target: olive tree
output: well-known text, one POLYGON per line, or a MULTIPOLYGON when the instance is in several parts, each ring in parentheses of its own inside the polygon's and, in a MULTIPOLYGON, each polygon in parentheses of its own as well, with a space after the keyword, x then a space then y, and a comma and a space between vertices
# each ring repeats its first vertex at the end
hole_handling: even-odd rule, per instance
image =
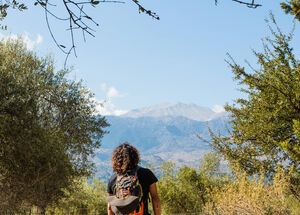
POLYGON ((91 92, 79 82, 67 79, 66 75, 69 71, 65 69, 56 71, 53 61, 50 57, 41 58, 26 49, 22 42, 0 42, 0 175, 0 210, 13 210, 24 204, 35 205, 43 209, 49 204, 60 198, 63 194, 62 189, 68 189, 72 184, 75 178, 90 175, 93 168, 91 160, 95 148, 100 147, 100 141, 105 132, 104 128, 108 125, 105 119, 95 114, 96 103, 91 92))

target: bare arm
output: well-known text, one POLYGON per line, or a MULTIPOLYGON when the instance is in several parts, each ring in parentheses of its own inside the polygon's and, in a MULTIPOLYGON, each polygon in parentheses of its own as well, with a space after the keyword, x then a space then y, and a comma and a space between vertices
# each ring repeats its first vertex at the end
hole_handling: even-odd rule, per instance
POLYGON ((149 189, 152 201, 152 205, 154 213, 154 215, 161 215, 161 208, 159 196, 157 190, 156 183, 154 183, 150 185, 149 189))
MULTIPOLYGON (((111 209, 110 205, 108 203, 107 206, 107 214, 110 215, 115 215, 111 209)), ((113 195, 111 194, 107 193, 109 194, 107 195, 113 195)))
POLYGON ((115 215, 111 209, 112 208, 108 205, 110 204, 107 204, 107 214, 110 215, 115 215))

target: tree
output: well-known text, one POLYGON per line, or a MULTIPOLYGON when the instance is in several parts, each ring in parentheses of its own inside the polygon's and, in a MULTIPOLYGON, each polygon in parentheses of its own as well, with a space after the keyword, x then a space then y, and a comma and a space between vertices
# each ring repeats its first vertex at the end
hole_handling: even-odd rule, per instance
POLYGON ((294 16, 295 16, 295 17, 299 22, 300 20, 300 1, 298 0, 291 0, 287 2, 282 2, 281 5, 282 9, 288 14, 290 14, 294 16))
POLYGON ((202 160, 201 161, 201 165, 200 170, 201 170, 200 172, 205 175, 208 176, 212 177, 218 175, 220 172, 220 167, 221 157, 217 153, 211 152, 204 155, 202 160))
POLYGON ((27 51, 24 45, 20 42, 9 41, 0 43, 0 173, 0 209, 1 215, 6 209, 14 210, 22 204, 35 205, 43 209, 49 204, 60 198, 63 194, 62 189, 68 189, 72 184, 75 178, 89 175, 93 167, 90 157, 93 155, 94 149, 100 147, 100 141, 105 132, 103 129, 108 125, 105 119, 95 114, 95 104, 92 94, 79 82, 66 79, 67 70, 55 71, 53 60, 49 57, 39 58, 34 53, 27 51))
POLYGON ((202 213, 205 205, 212 201, 211 196, 214 189, 218 190, 229 182, 227 175, 220 173, 220 159, 218 155, 214 153, 207 153, 200 162, 201 164, 199 171, 191 167, 184 166, 178 169, 178 171, 175 170, 176 165, 170 162, 164 163, 161 167, 162 175, 159 181, 158 185, 163 211, 167 214, 202 213))
POLYGON ((273 16, 271 14, 271 19, 277 29, 270 28, 274 38, 266 38, 263 52, 254 52, 257 59, 257 64, 258 68, 249 67, 250 71, 247 71, 245 67, 238 65, 230 56, 229 64, 234 74, 235 78, 242 86, 242 90, 247 97, 238 99, 233 105, 227 105, 225 109, 231 114, 232 133, 226 137, 213 135, 212 144, 219 151, 230 161, 237 164, 245 170, 248 174, 253 175, 264 169, 268 176, 272 176, 278 166, 282 166, 285 170, 294 169, 294 176, 299 186, 300 162, 300 137, 299 133, 300 113, 300 61, 296 59, 294 52, 289 43, 292 39, 292 34, 286 35, 279 29, 273 16))
POLYGON ((162 165, 163 172, 158 185, 162 207, 165 214, 190 213, 197 213, 202 212, 202 208, 205 202, 207 193, 202 179, 195 169, 187 167, 180 168, 178 172, 174 172, 175 164, 170 163, 166 163, 162 165))

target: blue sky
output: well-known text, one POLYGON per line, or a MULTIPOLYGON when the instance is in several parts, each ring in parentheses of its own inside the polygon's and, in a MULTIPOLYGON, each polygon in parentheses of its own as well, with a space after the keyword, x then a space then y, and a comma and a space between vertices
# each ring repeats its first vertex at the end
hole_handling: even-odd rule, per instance
MULTIPOLYGON (((242 96, 232 78, 232 73, 224 60, 228 51, 238 62, 243 63, 246 58, 255 65, 255 60, 250 49, 261 50, 261 38, 270 35, 264 19, 268 18, 270 10, 274 13, 278 20, 279 25, 287 32, 292 28, 292 17, 284 14, 281 10, 278 1, 260 1, 264 6, 254 10, 227 0, 220 1, 219 5, 215 6, 213 0, 191 1, 167 0, 153 0, 151 1, 142 1, 146 7, 156 11, 160 16, 161 20, 157 21, 143 14, 139 14, 136 7, 129 1, 125 4, 103 4, 94 9, 89 10, 91 14, 100 25, 96 30, 96 38, 88 37, 85 44, 80 34, 76 34, 76 41, 78 57, 71 56, 67 65, 75 67, 69 78, 82 79, 85 85, 95 93, 97 100, 101 101, 107 99, 107 111, 118 113, 122 110, 127 110, 151 105, 164 102, 176 102, 193 103, 212 108, 216 105, 223 105, 227 102, 231 103, 235 99, 242 96)), ((62 68, 65 57, 54 44, 46 27, 43 9, 28 4, 29 10, 22 13, 12 10, 5 22, 8 26, 8 31, 0 32, 2 36, 21 34, 35 51, 42 55, 51 53, 56 61, 57 69, 62 68)), ((70 36, 65 30, 67 25, 53 20, 54 31, 57 38, 67 42, 70 36)), ((294 43, 299 37, 299 23, 296 29, 294 43)), ((299 43, 293 46, 299 57, 299 43)))

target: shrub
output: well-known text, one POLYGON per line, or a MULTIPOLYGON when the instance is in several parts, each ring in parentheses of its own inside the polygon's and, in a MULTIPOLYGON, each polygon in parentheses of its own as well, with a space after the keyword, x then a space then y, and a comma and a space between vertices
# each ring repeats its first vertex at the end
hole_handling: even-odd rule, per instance
POLYGON ((299 202, 289 193, 290 180, 290 176, 281 169, 278 169, 273 181, 266 183, 267 179, 263 177, 255 177, 251 179, 244 173, 237 173, 236 180, 220 189, 215 189, 212 194, 213 198, 213 201, 206 205, 205 211, 209 214, 220 214, 224 215, 239 214, 249 214, 261 215, 270 214, 283 215, 292 214, 296 215, 300 208, 299 202))

